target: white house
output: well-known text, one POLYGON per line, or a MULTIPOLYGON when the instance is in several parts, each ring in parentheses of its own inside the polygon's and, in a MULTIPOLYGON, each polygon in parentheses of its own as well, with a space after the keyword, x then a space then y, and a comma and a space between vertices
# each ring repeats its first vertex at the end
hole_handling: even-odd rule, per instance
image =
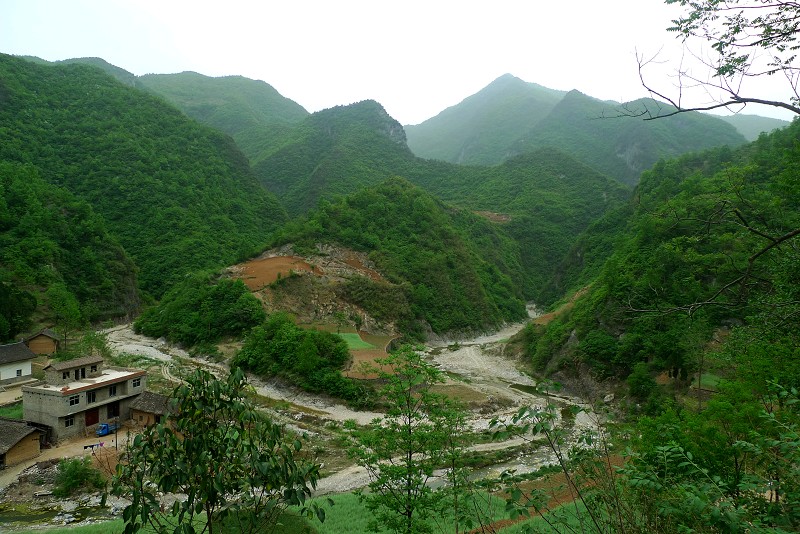
POLYGON ((0 385, 11 383, 31 378, 32 370, 31 364, 37 355, 33 353, 24 342, 11 343, 13 344, 0 345, 0 385))

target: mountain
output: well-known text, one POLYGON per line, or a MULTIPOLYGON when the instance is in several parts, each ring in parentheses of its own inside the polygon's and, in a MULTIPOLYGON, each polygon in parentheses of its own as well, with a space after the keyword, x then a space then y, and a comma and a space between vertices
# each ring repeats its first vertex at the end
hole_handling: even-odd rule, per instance
POLYGON ((346 106, 338 106, 312 114, 288 134, 282 147, 253 167, 255 174, 269 190, 275 193, 291 215, 301 214, 316 206, 319 199, 328 196, 350 194, 365 186, 375 185, 395 174, 415 159, 406 145, 405 133, 401 125, 387 114, 381 105, 374 101, 369 100, 346 106))
POLYGON ((647 122, 633 115, 644 106, 656 106, 663 110, 671 109, 664 104, 645 99, 623 104, 598 100, 575 90, 565 93, 548 89, 505 75, 474 95, 420 125, 407 127, 410 148, 419 156, 457 163, 496 164, 510 157, 540 148, 552 147, 568 154, 598 171, 629 185, 637 183, 641 172, 654 164, 658 159, 722 145, 737 146, 746 142, 745 138, 720 118, 700 113, 689 113, 647 122))
POLYGON ((49 296, 57 287, 65 287, 80 305, 87 320, 96 321, 135 313, 140 307, 135 265, 119 244, 109 233, 105 221, 84 201, 79 200, 63 188, 44 182, 34 165, 0 161, 0 342, 7 341, 28 330, 33 319, 50 324, 56 323, 49 296))
POLYGON ((532 358, 543 369, 554 369, 562 357, 578 356, 600 376, 625 376, 643 361, 654 371, 667 370, 676 378, 696 369, 698 359, 712 350, 712 335, 723 339, 734 326, 739 345, 734 344, 718 372, 729 373, 731 362, 740 361, 744 373, 766 373, 766 379, 794 385, 798 379, 796 318, 799 314, 797 237, 800 233, 800 189, 795 169, 800 168, 800 122, 734 150, 724 147, 660 162, 643 174, 624 226, 603 232, 597 227, 589 239, 600 237, 614 249, 584 296, 577 300, 571 313, 564 315, 536 336, 532 358), (570 336, 570 349, 564 349, 570 336))
POLYGON ((761 133, 768 133, 776 129, 783 128, 791 123, 788 121, 755 115, 739 114, 725 116, 719 116, 720 119, 731 124, 749 141, 753 141, 757 139, 761 133))
MULTIPOLYGON (((369 187, 333 202, 324 202, 303 221, 284 227, 273 246, 289 243, 300 244, 311 250, 315 243, 333 243, 368 253, 378 270, 395 286, 404 292, 415 317, 424 327, 406 323, 404 330, 419 333, 428 329, 438 334, 474 332, 494 328, 507 321, 520 320, 526 316, 524 300, 519 284, 514 282, 522 277, 518 244, 503 234, 502 230, 483 218, 464 210, 458 210, 441 202, 420 188, 401 178, 391 178, 374 187, 369 187)), ((381 305, 368 299, 358 303, 367 308, 381 305)))
POLYGON ((80 64, 46 66, 0 54, 0 161, 32 165, 46 182, 60 186, 86 202, 105 219, 107 227, 139 267, 140 287, 158 296, 187 272, 221 267, 251 253, 267 240, 268 233, 287 218, 275 198, 254 179, 247 161, 228 136, 194 122, 161 99, 122 84, 96 67, 80 64))
POLYGON ((141 76, 136 79, 137 86, 159 95, 191 117, 230 135, 252 163, 257 163, 273 150, 289 127, 302 121, 309 114, 302 106, 278 93, 273 87, 262 81, 257 81, 240 76, 210 77, 193 72, 185 72, 177 74, 152 74, 141 76))
POLYGON ((634 115, 611 118, 619 114, 620 105, 598 100, 576 91, 570 91, 550 113, 515 144, 513 151, 519 153, 546 146, 556 147, 605 174, 627 184, 636 184, 642 172, 661 158, 669 157, 722 145, 737 146, 745 143, 745 139, 730 125, 715 117, 698 113, 684 113, 669 117, 647 121, 635 116, 639 109, 658 107, 664 114, 672 108, 647 98, 622 105, 622 109, 634 115))
POLYGON ((352 194, 365 187, 373 187, 392 177, 402 177, 449 203, 484 215, 507 227, 507 231, 523 244, 524 267, 523 292, 527 298, 535 298, 576 238, 591 222, 628 197, 630 191, 624 186, 562 152, 546 148, 515 158, 495 167, 466 166, 416 158, 406 146, 402 127, 375 102, 366 101, 349 106, 341 106, 313 114, 297 127, 290 142, 255 167, 255 172, 268 189, 275 192, 291 214, 300 215, 313 208, 321 199, 352 194))
POLYGON ((493 165, 502 162, 509 154, 509 147, 547 115, 563 97, 565 93, 523 81, 509 74, 505 74, 477 93, 420 124, 405 126, 409 148, 420 157, 465 164, 493 165))

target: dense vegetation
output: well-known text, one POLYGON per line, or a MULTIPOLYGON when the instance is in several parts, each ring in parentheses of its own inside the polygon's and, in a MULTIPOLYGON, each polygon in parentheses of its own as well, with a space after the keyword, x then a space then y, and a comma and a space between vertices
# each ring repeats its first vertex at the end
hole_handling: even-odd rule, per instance
POLYGON ((27 329, 41 300, 46 305, 48 290, 57 286, 65 286, 79 304, 86 319, 92 321, 129 314, 139 308, 135 266, 117 241, 109 235, 105 221, 92 210, 88 203, 77 199, 63 188, 46 183, 32 164, 0 162, 0 341, 11 339, 27 329))
POLYGON ((309 114, 302 106, 280 95, 273 87, 262 81, 251 80, 240 76, 228 76, 214 79, 191 71, 177 74, 152 74, 136 78, 136 85, 161 96, 181 110, 190 117, 230 135, 253 165, 280 146, 278 142, 291 126, 303 120, 309 114))
POLYGON ((477 93, 418 125, 405 125, 409 148, 417 155, 421 157, 468 165, 492 165, 499 164, 508 157, 510 147, 548 114, 563 97, 565 93, 523 81, 509 74, 505 74, 477 93))
POLYGON ((221 279, 213 282, 208 276, 197 274, 183 280, 166 293, 159 304, 144 311, 134 324, 136 331, 154 338, 164 338, 190 347, 199 344, 210 344, 228 336, 240 336, 264 320, 265 313, 259 300, 253 296, 241 280, 221 279))
POLYGON ((542 300, 540 292, 578 236, 590 223, 627 198, 628 192, 624 186, 557 150, 543 149, 510 160, 496 167, 469 167, 415 158, 405 146, 399 124, 392 120, 377 103, 368 101, 351 106, 336 108, 313 114, 294 132, 295 138, 282 149, 256 166, 256 172, 270 190, 275 192, 291 213, 304 213, 316 206, 320 199, 353 193, 365 187, 374 186, 391 177, 400 176, 423 188, 449 203, 478 212, 493 212, 509 222, 506 230, 519 242, 522 253, 523 276, 520 286, 526 299, 542 300))
MULTIPOLYGON (((542 148, 556 148, 599 172, 627 184, 636 184, 641 173, 661 158, 722 145, 738 146, 746 140, 736 129, 719 118, 697 113, 682 115, 656 121, 644 121, 626 115, 635 115, 645 106, 654 107, 654 101, 644 100, 622 104, 598 100, 577 91, 565 93, 526 83, 509 75, 505 75, 474 95, 419 125, 406 127, 410 145, 416 155, 456 163, 481 164, 498 164, 514 156, 542 148)), ((657 108, 664 113, 669 112, 669 106, 657 103, 657 108)), ((734 124, 745 124, 739 119, 734 124)))
POLYGON ((0 64, 0 161, 35 165, 44 181, 63 187, 87 203, 105 218, 109 232, 114 235, 140 268, 139 275, 142 288, 158 296, 188 272, 208 268, 218 268, 250 253, 266 240, 267 233, 286 218, 283 209, 252 177, 246 160, 228 137, 190 120, 162 100, 123 85, 97 68, 81 64, 44 66, 2 54, 0 64))
POLYGON ((353 381, 343 376, 341 371, 350 358, 347 344, 340 336, 324 331, 303 329, 295 324, 289 314, 277 313, 270 316, 263 324, 252 329, 248 335, 242 348, 237 354, 232 364, 265 377, 280 376, 291 379, 293 383, 313 393, 325 393, 348 401, 353 404, 362 406, 369 402, 364 389, 353 381))
POLYGON ((434 332, 472 331, 495 326, 504 321, 523 318, 525 313, 524 301, 515 280, 521 279, 519 252, 513 242, 480 217, 448 207, 403 179, 395 178, 387 181, 379 187, 367 189, 334 203, 324 202, 303 222, 287 226, 277 238, 276 245, 291 242, 311 248, 318 242, 333 242, 369 253, 379 270, 393 283, 404 288, 416 317, 425 321, 434 332))
POLYGON ((797 142, 800 126, 797 122, 789 128, 760 138, 757 142, 735 151, 724 149, 659 163, 645 174, 636 195, 635 211, 626 229, 616 239, 618 246, 587 295, 578 301, 572 313, 534 337, 533 358, 542 369, 566 355, 561 347, 572 331, 580 341, 575 352, 603 375, 628 374, 637 362, 647 362, 652 369, 670 369, 678 378, 697 368, 712 332, 732 327, 732 339, 747 336, 746 352, 758 351, 769 374, 761 379, 779 380, 786 385, 793 384, 798 376, 792 346, 797 346, 796 332, 797 296, 797 236, 800 225, 800 201, 797 169, 800 158, 797 142))

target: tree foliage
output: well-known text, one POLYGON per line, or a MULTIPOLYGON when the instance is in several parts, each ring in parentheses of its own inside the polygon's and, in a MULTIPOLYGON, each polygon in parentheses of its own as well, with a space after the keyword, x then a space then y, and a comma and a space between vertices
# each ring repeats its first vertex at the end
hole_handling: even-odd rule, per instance
POLYGON ((675 108, 666 110, 650 107, 641 112, 648 119, 675 115, 686 111, 725 108, 739 111, 748 104, 761 104, 781 108, 800 115, 800 95, 797 90, 800 77, 798 69, 797 52, 800 47, 797 36, 799 7, 794 1, 728 0, 666 0, 666 4, 677 4, 685 10, 667 30, 677 33, 685 43, 697 40, 710 46, 711 52, 691 51, 691 55, 699 64, 700 74, 693 73, 689 66, 682 65, 677 68, 677 94, 657 89, 646 78, 644 71, 655 59, 639 58, 639 70, 643 85, 651 94, 669 102, 675 108), (788 95, 786 99, 763 97, 751 91, 751 80, 763 76, 777 76, 785 80, 788 95), (712 97, 710 103, 686 104, 694 89, 700 89, 704 98, 712 97))
MULTIPOLYGON (((105 218, 108 232, 115 236, 140 269, 139 278, 142 288, 158 297, 188 272, 222 267, 250 254, 266 241, 266 234, 285 219, 285 212, 252 175, 247 161, 227 136, 194 122, 161 99, 122 84, 96 67, 85 65, 40 65, 7 55, 0 55, 0 124, 0 160, 20 165, 34 164, 44 182, 64 188, 105 218)), ((96 219, 86 217, 90 225, 96 219)))
POLYGON ((450 480, 456 483, 455 492, 463 491, 458 473, 460 452, 465 444, 458 438, 465 430, 463 423, 463 410, 441 395, 434 393, 430 387, 443 380, 441 373, 407 345, 378 363, 386 370, 379 373, 384 384, 379 393, 387 407, 386 415, 371 422, 365 429, 352 429, 353 446, 350 451, 359 464, 366 468, 370 476, 369 491, 360 494, 376 518, 371 527, 377 532, 380 527, 392 532, 409 534, 431 532, 432 518, 440 517, 446 507, 447 491, 433 489, 430 484, 436 469, 447 466, 452 476, 450 480))
POLYGON ((274 313, 262 325, 254 327, 247 336, 241 349, 234 358, 232 364, 265 377, 280 376, 289 378, 300 387, 314 393, 324 393, 338 397, 358 405, 365 405, 371 402, 366 390, 355 382, 343 376, 341 371, 350 358, 347 344, 341 337, 331 333, 317 330, 308 330, 297 326, 289 315, 284 313, 274 313))
POLYGON ((226 336, 240 336, 262 322, 266 315, 260 302, 248 289, 241 280, 221 279, 214 282, 208 275, 197 274, 185 279, 170 290, 158 305, 145 310, 135 322, 134 327, 137 332, 155 338, 163 337, 188 346, 193 346, 203 343, 213 343, 226 336))
MULTIPOLYGON (((128 497, 132 503, 124 509, 125 533, 137 532, 145 528, 162 533, 195 533, 198 524, 202 525, 201 532, 213 533, 223 521, 235 525, 240 532, 264 532, 273 530, 277 519, 286 506, 298 506, 310 513, 307 500, 319 477, 319 467, 303 458, 301 441, 258 411, 247 398, 247 386, 243 371, 234 369, 226 379, 220 381, 204 370, 196 370, 173 392, 172 415, 157 425, 145 428, 127 447, 127 454, 117 470, 113 485, 113 493, 128 497), (187 497, 165 506, 160 499, 163 494, 183 494, 187 497)), ((323 519, 322 510, 315 508, 323 519)))

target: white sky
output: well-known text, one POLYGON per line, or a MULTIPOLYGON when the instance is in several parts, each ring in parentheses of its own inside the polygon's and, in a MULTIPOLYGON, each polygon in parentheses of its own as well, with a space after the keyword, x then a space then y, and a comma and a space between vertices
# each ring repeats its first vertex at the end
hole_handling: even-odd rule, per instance
MULTIPOLYGON (((596 98, 625 101, 647 96, 639 81, 635 51, 652 55, 662 49, 661 59, 677 59, 680 55, 680 42, 665 29, 681 10, 660 0, 459 0, 407 0, 391 2, 376 0, 187 1, 177 0, 0 0, 0 53, 37 56, 51 61, 77 57, 100 57, 135 74, 195 71, 209 76, 240 75, 265 81, 310 111, 371 99, 379 101, 394 118, 404 124, 417 124, 480 90, 505 72, 556 90, 577 89, 596 98)), ((783 98, 781 80, 774 76, 758 89, 760 97, 783 98)), ((791 119, 772 108, 748 107, 744 112, 791 119)), ((670 91, 671 81, 654 73, 651 79, 658 88, 670 91)))

